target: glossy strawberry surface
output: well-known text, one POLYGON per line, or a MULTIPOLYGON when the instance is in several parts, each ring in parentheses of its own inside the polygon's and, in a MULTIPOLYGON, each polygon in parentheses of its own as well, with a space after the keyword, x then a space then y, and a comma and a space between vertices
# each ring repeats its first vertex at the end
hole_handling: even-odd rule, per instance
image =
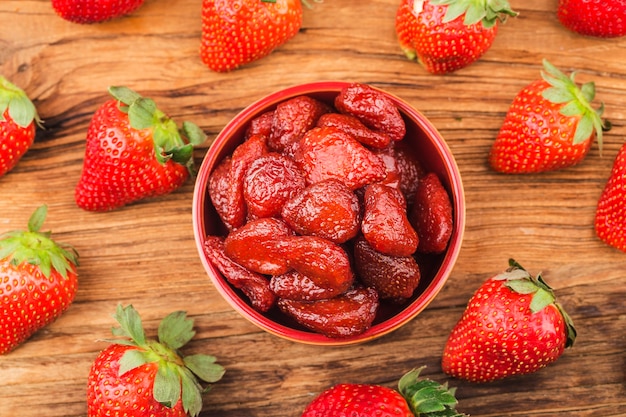
POLYGON ((102 22, 126 15, 138 9, 144 2, 144 0, 51 0, 51 3, 56 13, 64 19, 75 23, 88 24, 102 22))

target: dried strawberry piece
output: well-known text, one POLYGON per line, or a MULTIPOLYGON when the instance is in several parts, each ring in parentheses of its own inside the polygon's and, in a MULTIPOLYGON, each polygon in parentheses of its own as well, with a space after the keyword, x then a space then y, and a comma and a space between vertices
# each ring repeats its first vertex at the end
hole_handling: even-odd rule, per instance
POLYGON ((238 228, 245 222, 246 216, 246 210, 244 198, 242 193, 237 192, 237 188, 231 176, 232 157, 225 157, 217 166, 210 175, 208 183, 208 193, 215 209, 218 215, 229 231, 238 228))
POLYGON ((364 211, 361 230, 365 238, 374 249, 385 254, 395 256, 408 256, 414 253, 418 245, 418 236, 408 219, 406 211, 406 203, 403 195, 399 190, 382 184, 371 184, 366 188, 364 198, 364 211))
POLYGON ((310 235, 322 237, 336 243, 343 243, 356 236, 360 226, 360 207, 358 199, 354 192, 343 183, 332 178, 309 186, 286 202, 281 211, 282 218, 295 232, 301 235, 310 235))
POLYGON ((385 133, 390 136, 392 140, 399 141, 403 139, 406 133, 406 125, 396 105, 383 93, 366 84, 355 83, 343 88, 335 99, 335 106, 338 111, 345 114, 349 114, 357 118, 366 126, 373 130, 385 133))
POLYGON ((280 299, 276 302, 279 309, 305 327, 330 338, 342 338, 361 334, 371 327, 379 307, 379 300, 377 292, 371 288, 354 288, 339 296, 329 299, 314 301, 300 301, 280 299))
POLYGON ((248 212, 249 218, 271 217, 279 214, 285 202, 305 188, 305 179, 303 173, 294 161, 284 156, 274 153, 269 153, 254 161, 247 170, 243 183, 243 193, 248 212))
POLYGON ((282 152, 292 144, 300 140, 304 133, 314 127, 320 116, 332 110, 329 106, 308 96, 298 96, 278 104, 274 112, 271 133, 269 139, 269 145, 271 149, 277 152, 282 152))
POLYGON ((394 146, 391 151, 396 162, 396 166, 399 174, 400 182, 400 189, 406 197, 408 205, 411 206, 413 202, 413 198, 420 178, 426 173, 420 162, 415 154, 409 147, 408 143, 404 141, 394 143, 394 146))
POLYGON ((284 238, 293 234, 292 230, 281 220, 273 218, 264 218, 250 221, 240 228, 229 233, 224 242, 225 252, 231 259, 248 269, 255 272, 268 275, 280 275, 291 269, 286 260, 281 254, 281 243, 284 238))
POLYGON ((415 195, 413 207, 409 213, 409 219, 416 231, 419 237, 419 241, 418 252, 427 253, 442 253, 446 248, 452 233, 453 226, 452 209, 452 205, 448 194, 446 190, 435 173, 429 173, 420 179, 415 195))
POLYGON ((208 259, 220 272, 231 285, 240 290, 248 297, 253 308, 258 311, 262 312, 266 312, 275 304, 276 298, 275 294, 271 291, 268 279, 263 275, 251 271, 238 264, 228 257, 225 252, 223 239, 216 236, 207 236, 203 245, 204 252, 208 259))
POLYGON ((379 181, 385 178, 386 174, 384 162, 377 156, 348 134, 334 127, 317 127, 308 131, 300 141, 294 155, 294 159, 303 170, 307 184, 312 184, 329 179, 335 179, 341 181, 351 189, 355 190, 370 183, 379 181))
POLYGON ((326 126, 335 127, 351 135, 358 141, 364 145, 373 148, 384 149, 390 144, 391 140, 390 136, 385 133, 372 130, 363 124, 360 120, 353 116, 339 113, 328 113, 321 116, 317 122, 317 126, 320 127, 326 126))
POLYGON ((356 240, 354 247, 354 260, 356 273, 362 283, 365 285, 376 289, 381 299, 388 299, 398 303, 403 302, 412 296, 419 283, 421 275, 419 267, 415 259, 411 256, 392 256, 383 254, 373 249, 363 237, 356 240))
POLYGON ((269 138, 271 134, 272 126, 274 115, 274 111, 268 111, 254 118, 250 121, 245 134, 246 139, 251 137, 255 135, 260 135, 266 138, 269 138))
POLYGON ((345 288, 328 288, 318 285, 315 280, 297 271, 293 270, 284 274, 272 277, 270 281, 270 288, 277 297, 286 299, 302 301, 310 301, 331 298, 341 294, 350 288, 352 282, 346 282, 345 288))

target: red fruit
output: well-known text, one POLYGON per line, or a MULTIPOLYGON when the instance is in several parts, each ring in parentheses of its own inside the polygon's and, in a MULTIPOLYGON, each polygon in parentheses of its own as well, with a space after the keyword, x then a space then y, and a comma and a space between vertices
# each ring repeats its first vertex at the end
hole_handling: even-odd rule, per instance
POLYGON ((585 158, 595 137, 601 149, 603 123, 601 119, 602 107, 598 110, 593 109, 591 103, 595 95, 595 88, 592 82, 585 84, 580 88, 576 85, 573 74, 569 78, 544 59, 545 73, 542 74, 543 79, 532 82, 517 94, 509 109, 489 155, 489 163, 494 170, 504 173, 535 173, 561 169, 578 164, 585 158))
POLYGON ((299 301, 283 299, 279 299, 277 304, 281 311, 294 319, 299 323, 307 328, 331 338, 346 337, 357 335, 366 331, 372 324, 379 306, 378 295, 374 289, 366 288, 356 288, 348 291, 343 294, 333 298, 315 301, 299 301))
POLYGON ((295 270, 293 270, 281 275, 273 276, 270 281, 270 289, 279 298, 301 301, 311 301, 332 298, 348 290, 352 282, 348 281, 344 287, 338 287, 330 288, 321 286, 313 279, 295 270))
POLYGON ((332 127, 317 127, 308 131, 300 141, 294 155, 294 159, 303 171, 308 185, 329 179, 335 179, 342 182, 351 189, 355 190, 370 183, 379 181, 385 178, 386 170, 384 162, 373 153, 358 142, 351 135, 332 127))
POLYGON ((250 219, 277 216, 286 202, 305 188, 305 177, 296 163, 290 158, 274 153, 268 153, 251 163, 246 172, 243 184, 243 192, 250 219))
POLYGON ((77 276, 78 255, 72 247, 54 241, 50 236, 50 232, 39 232, 48 211, 46 206, 41 206, 32 215, 29 221, 27 231, 16 230, 0 234, 0 355, 11 351, 40 329, 56 320, 70 307, 76 295, 78 283, 77 276))
POLYGON ((56 13, 62 18, 75 23, 86 24, 101 22, 120 17, 128 14, 139 8, 144 2, 144 0, 51 0, 51 3, 56 13))
POLYGON ((559 0, 557 11, 557 16, 559 20, 564 26, 573 31, 583 35, 606 38, 626 36, 626 3, 622 0, 559 0))
POLYGON ((400 303, 411 297, 418 285, 420 280, 420 269, 415 259, 411 256, 392 256, 381 253, 375 250, 365 239, 361 238, 356 241, 354 245, 354 257, 355 271, 361 282, 365 285, 376 289, 381 299, 388 299, 400 303))
POLYGON ((451 236, 453 228, 452 208, 452 204, 446 190, 441 183, 437 175, 433 173, 430 173, 420 179, 414 196, 414 200, 412 208, 409 214, 409 220, 415 229, 419 238, 419 243, 417 251, 423 253, 442 253, 446 248, 451 236))
POLYGON ((467 1, 463 0, 402 0, 397 11, 395 25, 399 43, 408 60, 417 60, 429 73, 442 74, 453 72, 471 64, 480 58, 491 46, 496 36, 499 21, 504 21, 507 16, 516 16, 506 0, 467 1))
POLYGON ((285 273, 290 269, 285 258, 281 253, 281 245, 285 237, 294 234, 283 221, 273 218, 262 218, 250 221, 238 229, 229 233, 224 242, 226 255, 237 263, 250 270, 261 274, 272 275, 279 275, 285 273))
POLYGON ((366 84, 355 83, 343 88, 335 99, 335 107, 342 113, 354 116, 366 126, 375 131, 381 132, 388 135, 393 141, 399 141, 404 138, 406 131, 406 126, 402 117, 396 105, 384 94, 380 91, 366 84))
POLYGON ((448 375, 474 382, 488 382, 507 377, 535 372, 555 361, 561 356, 565 348, 573 345, 576 335, 575 330, 568 315, 556 301, 552 289, 545 283, 540 275, 533 277, 515 261, 509 260, 510 268, 505 272, 494 276, 482 284, 470 299, 466 309, 451 333, 445 347, 442 360, 442 369, 448 375))
POLYGON ((24 91, 8 81, 4 77, 0 76, 0 177, 12 169, 31 146, 34 142, 36 131, 36 125, 41 123, 35 107, 24 91))
POLYGON ((281 214, 284 221, 298 234, 322 237, 336 243, 344 243, 356 236, 360 227, 360 207, 357 196, 343 183, 332 178, 309 186, 286 202, 282 209, 281 214))
POLYGON ((598 237, 608 244, 626 253, 626 147, 625 143, 620 149, 615 159, 610 176, 600 197, 598 202, 595 219, 595 230, 598 237))
POLYGON ((337 128, 353 136, 358 141, 364 145, 373 148, 383 149, 387 148, 391 141, 389 134, 372 130, 366 126, 357 118, 348 114, 334 113, 328 113, 321 116, 317 123, 318 127, 328 126, 337 128))
POLYGON ((274 111, 268 111, 251 120, 246 130, 245 136, 246 140, 252 136, 259 135, 269 138, 271 132, 274 115, 274 111))
POLYGON ((202 387, 219 381, 224 373, 224 368, 215 362, 215 357, 202 354, 183 356, 179 350, 196 335, 193 326, 193 320, 187 318, 184 311, 174 312, 165 317, 158 327, 158 340, 146 338, 139 315, 132 306, 118 306, 115 317, 121 327, 112 329, 117 340, 109 340, 112 344, 99 353, 92 365, 88 376, 87 395, 87 417, 105 417, 113 415, 123 417, 197 417, 202 409, 202 394, 209 390, 210 386, 202 387))
POLYGON ((345 416, 364 417, 434 417, 438 416, 459 417, 467 416, 463 414, 459 414, 455 409, 457 401, 454 395, 456 389, 449 389, 446 384, 441 384, 428 379, 418 377, 424 367, 407 372, 400 380, 398 386, 398 391, 381 385, 344 383, 336 385, 322 392, 305 408, 302 417, 341 417, 345 416))
POLYGON ((250 271, 232 260, 225 253, 223 239, 215 236, 207 236, 204 243, 204 252, 209 260, 221 273, 229 284, 242 291, 248 298, 253 308, 261 312, 267 312, 275 303, 276 297, 270 289, 269 282, 264 275, 250 271))
POLYGON ((307 96, 299 96, 279 103, 273 113, 272 127, 268 142, 269 147, 273 150, 279 152, 283 152, 301 139, 306 132, 315 126, 320 116, 331 111, 330 107, 319 101, 307 96))
POLYGON ((364 198, 364 213, 361 225, 361 231, 364 237, 375 250, 384 254, 395 256, 409 256, 414 253, 418 245, 418 236, 407 218, 406 203, 402 194, 398 189, 381 184, 372 184, 366 187, 364 198))
POLYGON ((75 199, 78 206, 85 210, 94 211, 106 211, 116 209, 143 199, 168 194, 179 188, 193 171, 193 147, 204 141, 206 137, 199 127, 189 122, 184 123, 180 131, 174 122, 155 106, 154 101, 142 97, 126 87, 112 87, 108 90, 115 98, 104 103, 93 115, 87 134, 85 156, 81 176, 75 190, 75 199))
POLYGON ((420 162, 414 153, 409 147, 405 141, 395 143, 392 152, 395 159, 397 169, 399 173, 400 183, 400 189, 403 193, 407 201, 407 205, 410 206, 413 204, 414 196, 420 178, 425 175, 425 171, 420 162))
POLYGON ((302 6, 300 0, 242 0, 237 2, 216 0, 204 0, 202 4, 202 36, 200 50, 200 55, 203 62, 212 70, 220 72, 226 72, 257 60, 270 54, 273 50, 282 45, 297 34, 302 24, 302 6))

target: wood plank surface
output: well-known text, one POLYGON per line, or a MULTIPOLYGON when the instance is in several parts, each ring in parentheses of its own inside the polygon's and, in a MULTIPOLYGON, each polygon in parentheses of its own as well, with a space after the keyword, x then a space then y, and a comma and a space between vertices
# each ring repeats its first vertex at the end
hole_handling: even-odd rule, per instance
MULTIPOLYGON (((114 324, 111 315, 118 303, 134 304, 152 335, 161 316, 181 308, 195 319, 197 334, 186 351, 212 353, 228 371, 206 398, 202 416, 245 417, 296 417, 315 394, 337 382, 375 383, 392 386, 405 371, 427 364, 425 375, 458 387, 459 410, 476 417, 501 416, 549 417, 626 416, 626 255, 602 243, 592 230, 595 206, 626 133, 626 39, 588 39, 565 30, 556 19, 557 0, 509 0, 520 15, 503 25, 493 46, 476 64, 448 76, 433 76, 401 55, 393 26, 398 0, 325 0, 304 11, 303 28, 295 38, 264 59, 228 74, 211 73, 198 58, 201 0, 149 0, 130 16, 103 24, 77 25, 56 17, 48 0, 1 0, 0 11, 0 73, 27 91, 45 121, 46 131, 39 131, 35 144, 12 172, 0 179, 0 231, 23 227, 33 209, 43 203, 50 205, 46 225, 60 240, 74 244, 81 256, 80 285, 76 300, 66 314, 11 353, 0 357, 0 417, 86 416, 86 379, 90 366, 114 324), (456 265, 444 289, 423 313, 404 327, 380 339, 355 346, 327 348, 298 344, 267 334, 246 321, 219 296, 204 270, 195 247, 191 215, 193 180, 169 196, 136 204, 110 213, 88 213, 75 206, 73 192, 81 171, 86 129, 93 111, 107 98, 107 86, 124 84, 152 98, 175 119, 196 121, 212 140, 229 120, 250 103, 275 90, 299 83, 330 79, 365 82, 380 87, 406 100, 427 116, 447 140, 462 173, 466 193, 467 221, 464 243, 456 265), (479 386, 451 379, 441 372, 440 359, 446 338, 474 290, 490 275, 504 269, 510 256, 534 273, 542 271, 580 331, 576 345, 552 366, 535 374, 479 386), (514 94, 539 75, 543 57, 568 73, 577 70, 579 82, 595 81, 598 101, 606 103, 605 116, 613 123, 601 155, 595 145, 582 165, 554 173, 522 176, 498 175, 489 169, 485 159, 514 94)), ((198 165, 209 147, 209 141, 195 152, 198 165)))

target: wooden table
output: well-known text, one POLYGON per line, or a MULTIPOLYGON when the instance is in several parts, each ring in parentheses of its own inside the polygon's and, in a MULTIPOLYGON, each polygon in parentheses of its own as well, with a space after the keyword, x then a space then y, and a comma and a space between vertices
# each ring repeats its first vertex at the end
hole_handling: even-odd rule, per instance
MULTIPOLYGON (((186 310, 195 320, 197 334, 186 351, 213 353, 228 371, 206 398, 203 416, 296 417, 316 393, 337 382, 363 382, 395 386, 397 379, 411 368, 427 365, 424 375, 458 387, 459 410, 478 416, 626 416, 626 255, 600 242, 593 230, 594 210, 615 156, 626 135, 626 39, 605 40, 581 37, 564 29, 554 16, 558 0, 510 0, 520 15, 502 27, 494 45, 478 63, 449 76, 433 76, 403 57, 395 38, 394 20, 398 0, 326 0, 305 11, 303 29, 294 39, 268 57, 230 74, 215 74, 203 66, 198 56, 201 0, 149 0, 129 17, 99 25, 76 25, 56 17, 48 0, 4 0, 0 1, 0 72, 29 93, 46 123, 35 144, 12 172, 0 179, 0 230, 24 227, 31 211, 44 202, 50 206, 46 225, 60 240, 73 244, 81 254, 80 287, 74 304, 66 314, 11 353, 0 357, 0 417, 86 416, 85 389, 89 368, 115 323, 111 316, 119 302, 136 306, 152 336, 161 317, 175 310, 186 310), (106 87, 122 83, 152 98, 178 120, 195 120, 212 139, 235 114, 263 95, 294 84, 329 79, 367 82, 404 98, 424 113, 445 137, 458 162, 466 188, 467 218, 464 245, 448 283, 426 310, 406 326, 378 340, 356 346, 327 348, 297 344, 269 335, 246 321, 220 297, 203 269, 196 250, 191 220, 193 181, 171 195, 108 213, 88 213, 75 206, 73 192, 81 171, 85 134, 92 113, 107 98, 106 87), (577 325, 579 335, 576 345, 552 366, 535 374, 486 385, 476 385, 450 379, 440 371, 440 357, 446 338, 474 290, 490 275, 505 269, 510 256, 534 273, 542 272, 577 325), (568 73, 576 69, 579 82, 596 81, 597 99, 603 101, 614 128, 606 134, 602 156, 595 145, 582 165, 558 172, 524 176, 502 176, 490 170, 485 159, 514 94, 539 75, 543 57, 568 73)), ((199 164, 209 146, 208 142, 195 153, 199 164)))

